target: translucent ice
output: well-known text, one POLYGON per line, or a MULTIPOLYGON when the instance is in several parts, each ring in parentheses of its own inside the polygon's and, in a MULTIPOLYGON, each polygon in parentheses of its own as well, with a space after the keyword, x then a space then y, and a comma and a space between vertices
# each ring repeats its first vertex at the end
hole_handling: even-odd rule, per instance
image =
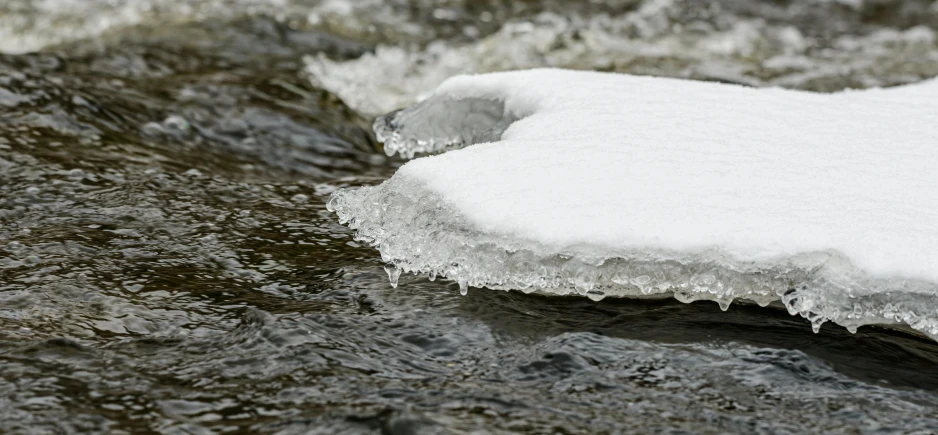
POLYGON ((396 111, 380 117, 374 122, 374 129, 379 141, 383 142, 386 153, 390 155, 398 153, 411 159, 417 153, 425 153, 436 152, 482 142, 497 141, 508 126, 516 120, 505 110, 503 101, 488 99, 462 98, 464 99, 434 99, 406 111, 396 111))
POLYGON ((375 126, 389 149, 404 154, 474 146, 408 162, 388 181, 378 186, 336 192, 330 205, 361 239, 378 247, 384 260, 405 271, 441 275, 469 285, 559 294, 578 293, 592 298, 670 294, 682 301, 712 299, 725 308, 737 297, 765 304, 780 300, 792 312, 810 319, 816 328, 828 320, 850 328, 869 323, 903 323, 934 337, 938 336, 938 188, 938 125, 938 81, 898 88, 823 94, 668 79, 558 70, 532 70, 451 78, 420 104, 379 118, 375 126))

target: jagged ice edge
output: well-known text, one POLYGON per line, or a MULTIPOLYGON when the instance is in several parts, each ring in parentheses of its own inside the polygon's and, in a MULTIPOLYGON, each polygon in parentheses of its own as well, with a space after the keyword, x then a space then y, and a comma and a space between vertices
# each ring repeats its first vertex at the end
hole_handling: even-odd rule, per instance
POLYGON ((475 229, 439 196, 417 182, 399 174, 380 185, 338 190, 329 200, 328 209, 353 230, 355 240, 377 248, 380 252, 393 287, 402 272, 428 275, 431 280, 439 276, 455 280, 465 295, 469 286, 552 295, 580 294, 597 301, 607 297, 664 297, 671 295, 681 302, 712 299, 725 311, 736 297, 752 301, 762 306, 780 300, 790 313, 808 319, 816 333, 824 322, 831 321, 855 332, 858 326, 873 324, 904 324, 938 340, 938 296, 928 292, 929 283, 912 280, 879 280, 870 278, 855 270, 846 258, 833 251, 806 253, 770 263, 740 262, 716 249, 690 254, 642 249, 625 251, 595 246, 552 247, 506 235, 485 233, 475 229), (855 288, 871 290, 858 295, 855 288))

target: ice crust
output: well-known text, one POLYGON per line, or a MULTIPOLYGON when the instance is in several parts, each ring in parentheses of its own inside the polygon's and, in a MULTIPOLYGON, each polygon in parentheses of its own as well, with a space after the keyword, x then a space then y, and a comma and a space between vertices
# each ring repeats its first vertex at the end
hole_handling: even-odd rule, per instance
POLYGON ((737 297, 765 304, 781 300, 791 313, 811 319, 815 329, 828 320, 852 329, 864 324, 901 323, 938 338, 938 192, 938 81, 897 88, 822 94, 648 77, 560 70, 531 70, 451 78, 422 103, 377 119, 376 130, 388 149, 405 154, 469 147, 408 162, 385 184, 335 192, 329 207, 357 233, 356 237, 379 248, 394 283, 401 271, 455 279, 463 290, 473 286, 556 294, 580 293, 589 297, 674 295, 679 301, 716 300, 724 309, 737 297))

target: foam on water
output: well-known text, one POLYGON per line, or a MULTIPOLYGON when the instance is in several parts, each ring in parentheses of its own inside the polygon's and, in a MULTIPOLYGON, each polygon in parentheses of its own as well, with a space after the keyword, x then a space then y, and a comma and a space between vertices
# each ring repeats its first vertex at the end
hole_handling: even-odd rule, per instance
POLYGON ((231 19, 243 15, 254 15, 263 14, 296 24, 315 24, 321 21, 323 16, 330 16, 329 2, 317 0, 91 0, 5 0, 0 7, 0 53, 22 53, 40 50, 48 46, 83 39, 93 38, 122 29, 139 25, 162 26, 213 19, 231 19))
MULTIPOLYGON (((913 82, 938 74, 938 38, 931 27, 919 25, 905 28, 861 26, 849 32, 850 21, 831 23, 829 34, 813 34, 810 26, 803 29, 793 25, 803 21, 808 10, 834 8, 838 5, 798 0, 777 13, 782 18, 776 21, 748 17, 744 11, 733 10, 733 2, 713 2, 706 5, 680 0, 648 0, 620 13, 543 12, 532 17, 510 21, 493 33, 467 41, 447 39, 423 44, 401 43, 380 43, 373 52, 351 61, 335 61, 322 54, 307 56, 307 69, 314 84, 338 95, 350 106, 363 113, 376 115, 404 107, 424 98, 443 81, 452 75, 547 67, 624 72, 730 82, 758 86, 776 86, 821 91, 892 85, 913 82), (374 71, 382 71, 379 80, 374 71)), ((923 21, 930 15, 938 22, 938 8, 921 11, 923 21)), ((839 14, 828 10, 823 19, 836 21, 839 14)), ((872 14, 858 10, 853 15, 872 14)))
POLYGON ((765 305, 777 300, 818 327, 828 320, 852 329, 865 324, 901 323, 938 338, 938 196, 932 188, 938 181, 931 170, 936 164, 938 81, 889 90, 875 90, 828 95, 622 75, 552 70, 536 70, 452 78, 423 103, 378 119, 375 128, 388 149, 407 155, 477 144, 464 149, 411 161, 383 185, 336 192, 329 206, 357 233, 357 239, 378 247, 393 279, 402 271, 446 276, 461 285, 587 297, 673 295, 681 301, 715 300, 725 309, 737 297, 765 305))
MULTIPOLYGON (((477 21, 477 16, 460 12, 466 7, 459 2, 430 0, 4 0, 0 5, 0 53, 24 53, 78 40, 97 38, 139 25, 156 28, 201 21, 226 21, 246 16, 267 16, 289 25, 293 28, 316 29, 333 36, 366 43, 385 42, 402 43, 423 42, 448 36, 454 31, 446 25, 455 17, 467 22, 477 21)), ((468 6, 473 7, 474 2, 468 0, 468 6)))

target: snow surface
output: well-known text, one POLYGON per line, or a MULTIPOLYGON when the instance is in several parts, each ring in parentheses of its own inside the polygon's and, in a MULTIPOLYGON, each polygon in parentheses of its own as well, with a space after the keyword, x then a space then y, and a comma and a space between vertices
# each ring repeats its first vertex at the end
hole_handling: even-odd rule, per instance
POLYGON ((385 185, 338 193, 332 206, 392 263, 409 271, 439 273, 469 284, 499 288, 575 289, 583 294, 598 285, 628 284, 609 265, 616 262, 662 274, 665 265, 686 269, 644 293, 677 292, 684 286, 717 300, 742 296, 761 302, 781 298, 791 310, 820 322, 830 319, 847 326, 884 321, 906 322, 934 336, 938 331, 938 113, 938 80, 904 87, 825 94, 647 77, 561 70, 531 70, 450 78, 422 103, 378 119, 375 129, 389 150, 409 154, 484 143, 406 163, 385 185), (539 265, 530 279, 494 269, 511 269, 509 257, 523 250, 539 265), (580 257, 584 263, 565 278, 563 265, 556 270, 560 280, 546 281, 537 274, 553 274, 547 256, 580 257), (440 232, 462 235, 458 243, 441 242, 440 232), (699 266, 720 269, 701 281, 699 266), (503 254, 502 267, 482 257, 503 254), (414 224, 431 229, 421 234, 414 224), (395 205, 393 197, 410 198, 395 205), (431 220, 420 212, 433 210, 431 220))

